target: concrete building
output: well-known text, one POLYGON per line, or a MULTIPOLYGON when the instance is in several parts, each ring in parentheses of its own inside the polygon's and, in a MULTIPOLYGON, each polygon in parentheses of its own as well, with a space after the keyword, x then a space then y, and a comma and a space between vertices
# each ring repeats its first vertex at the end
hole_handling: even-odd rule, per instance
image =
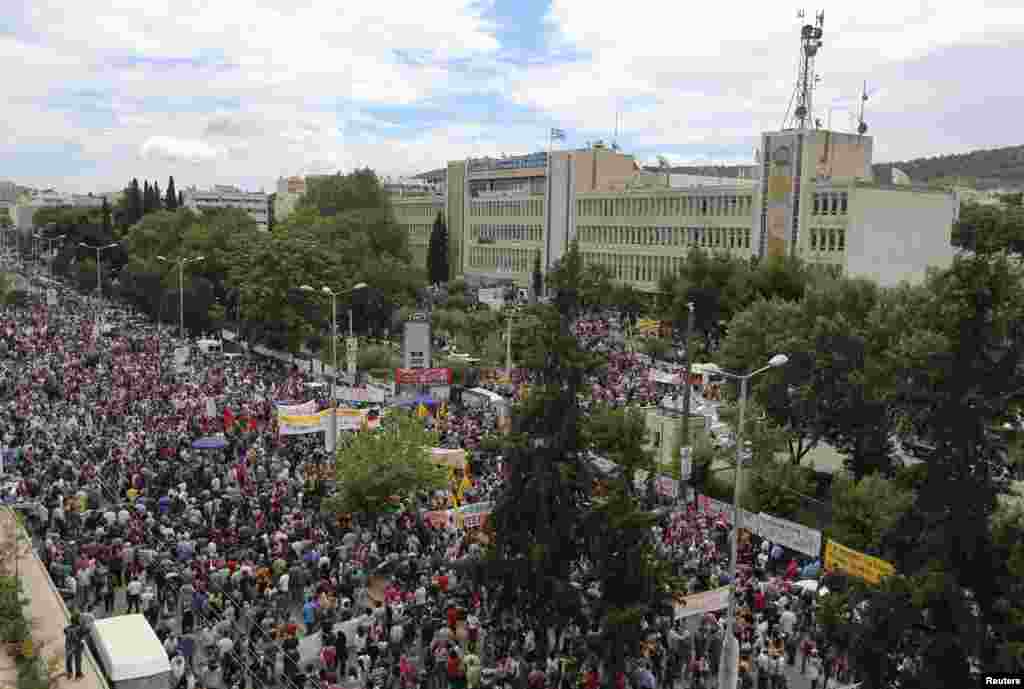
MULTIPOLYGON (((587 149, 449 162, 447 170, 445 205, 454 277, 529 285, 537 252, 549 270, 577 238, 585 263, 605 265, 616 279, 645 291, 655 291, 661 278, 675 273, 692 247, 742 258, 794 255, 824 271, 871 278, 884 286, 921 281, 928 267, 944 268, 952 263, 951 229, 959 213, 959 198, 951 192, 908 185, 880 185, 871 180, 873 139, 866 136, 816 129, 796 129, 762 134, 759 161, 737 179, 643 171, 631 156, 599 145, 587 149)), ((409 228, 411 244, 425 245, 432 219, 425 208, 398 217, 409 228)))
POLYGON ((183 194, 185 207, 198 212, 210 209, 238 208, 246 211, 253 219, 261 230, 268 231, 269 215, 269 196, 263 192, 244 192, 234 187, 222 185, 216 185, 213 190, 205 191, 199 190, 193 187, 184 190, 183 194))
POLYGON ((306 191, 306 179, 300 176, 278 178, 274 206, 274 222, 280 222, 287 218, 294 210, 299 200, 306 191))
MULTIPOLYGON (((401 195, 392 195, 391 200, 396 220, 405 230, 415 266, 426 269, 428 245, 434 222, 439 212, 443 215, 445 211, 445 200, 443 196, 432 192, 425 192, 417 194, 406 192, 401 195)), ((450 237, 449 242, 450 251, 454 242, 450 237)), ((454 272, 454 262, 450 262, 454 272)))

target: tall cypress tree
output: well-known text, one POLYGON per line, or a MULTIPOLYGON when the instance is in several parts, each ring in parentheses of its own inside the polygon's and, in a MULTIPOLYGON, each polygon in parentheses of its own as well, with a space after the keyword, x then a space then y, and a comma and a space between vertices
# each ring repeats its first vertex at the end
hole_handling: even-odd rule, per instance
POLYGON ((152 190, 147 179, 144 183, 142 202, 142 214, 143 216, 149 213, 152 208, 152 190))
POLYGON ((101 211, 103 232, 104 232, 104 237, 112 237, 111 216, 111 209, 105 196, 102 201, 101 211))
POLYGON ((448 238, 448 233, 443 214, 439 211, 436 217, 429 240, 427 256, 427 267, 430 284, 440 284, 447 283, 449 279, 448 238))
POLYGON ((185 205, 183 196, 183 192, 178 191, 178 207, 184 207, 185 205))
POLYGON ((543 275, 541 267, 541 253, 539 249, 535 255, 532 279, 532 286, 534 299, 538 298, 542 295, 543 285, 543 275))
POLYGON ((166 192, 166 197, 164 203, 165 210, 173 211, 178 208, 178 197, 175 188, 174 180, 173 176, 170 176, 166 192))
POLYGON ((152 189, 152 203, 151 210, 158 211, 163 208, 163 201, 158 184, 155 180, 152 189))
POLYGON ((128 191, 128 206, 129 226, 135 224, 142 218, 143 212, 143 197, 138 182, 137 178, 133 178, 128 191))

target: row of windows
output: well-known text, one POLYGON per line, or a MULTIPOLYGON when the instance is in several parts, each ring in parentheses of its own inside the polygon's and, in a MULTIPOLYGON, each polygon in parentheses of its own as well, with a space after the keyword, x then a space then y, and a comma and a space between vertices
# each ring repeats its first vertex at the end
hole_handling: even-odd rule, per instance
POLYGON ((720 216, 749 216, 752 211, 752 196, 714 195, 712 196, 695 196, 599 199, 583 199, 577 201, 577 215, 581 217, 627 217, 650 216, 656 217, 705 215, 720 216))
POLYGON ((409 204, 395 205, 394 210, 396 217, 427 217, 434 218, 441 209, 433 204, 425 203, 423 204, 409 204))
POLYGON ((500 225, 485 225, 473 226, 471 232, 471 238, 482 243, 488 243, 498 241, 522 241, 541 242, 543 238, 543 229, 541 225, 502 224, 500 225))
POLYGON ((409 240, 411 244, 425 244, 429 242, 429 238, 433 228, 432 224, 409 224, 404 226, 407 228, 409 240))
POLYGON ((469 216, 497 216, 520 217, 539 216, 543 215, 543 199, 506 200, 472 201, 469 206, 469 216))
POLYGON ((695 246, 717 248, 750 249, 751 233, 750 228, 669 227, 591 226, 579 226, 577 235, 581 243, 604 244, 622 244, 648 246, 652 245, 686 247, 695 246))
POLYGON ((527 273, 532 270, 536 254, 536 249, 502 249, 486 247, 471 247, 469 255, 469 267, 490 272, 527 273))
POLYGON ((848 211, 848 192, 822 192, 813 194, 813 204, 812 215, 845 215, 848 211))
POLYGON ((590 265, 597 264, 605 267, 610 271, 613 279, 622 282, 655 283, 664 277, 677 274, 685 260, 683 256, 651 255, 631 255, 588 252, 581 252, 585 264, 590 265))
POLYGON ((831 263, 807 263, 809 269, 813 272, 826 275, 835 278, 842 276, 843 272, 843 267, 841 264, 831 263))
POLYGON ((810 240, 810 249, 813 251, 845 251, 845 229, 841 228, 811 228, 809 236, 810 240))

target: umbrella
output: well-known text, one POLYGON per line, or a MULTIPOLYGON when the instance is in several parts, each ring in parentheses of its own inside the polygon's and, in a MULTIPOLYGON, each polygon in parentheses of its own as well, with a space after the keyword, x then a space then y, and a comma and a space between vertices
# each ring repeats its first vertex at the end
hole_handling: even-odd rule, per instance
POLYGON ((201 438, 193 442, 192 447, 195 449, 221 449, 227 446, 227 441, 223 438, 213 436, 201 438))

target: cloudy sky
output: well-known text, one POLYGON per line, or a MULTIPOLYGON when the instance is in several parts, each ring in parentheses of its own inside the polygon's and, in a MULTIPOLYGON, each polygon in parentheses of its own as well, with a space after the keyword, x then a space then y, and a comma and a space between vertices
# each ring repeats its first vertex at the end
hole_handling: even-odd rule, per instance
MULTIPOLYGON (((799 22, 790 4, 567 0, 357 0, 350 2, 307 0, 5 0, 0 40, 4 108, 0 117, 0 179, 73 191, 103 191, 121 188, 131 176, 205 186, 218 182, 271 191, 277 176, 370 166, 382 174, 407 174, 441 166, 450 158, 543 150, 550 126, 566 129, 568 147, 611 137, 620 111, 619 145, 645 162, 662 155, 677 163, 750 161, 760 131, 780 128, 796 76, 799 22)), ((1019 0, 818 2, 825 12, 825 43, 818 60, 817 111, 834 129, 849 130, 863 79, 868 81, 867 115, 878 162, 1023 143, 1018 114, 1024 106, 1013 65, 1024 64, 1024 4, 1019 0)))

